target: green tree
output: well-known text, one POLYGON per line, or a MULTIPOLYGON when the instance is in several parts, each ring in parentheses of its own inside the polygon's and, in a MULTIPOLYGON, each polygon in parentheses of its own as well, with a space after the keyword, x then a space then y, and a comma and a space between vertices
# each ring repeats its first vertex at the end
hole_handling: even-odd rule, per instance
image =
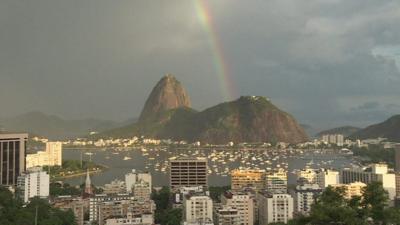
POLYGON ((337 224, 355 225, 359 225, 363 224, 362 219, 359 218, 356 210, 349 206, 348 201, 344 197, 344 189, 340 188, 334 188, 329 186, 321 195, 313 206, 310 215, 309 219, 309 223, 314 225, 337 224))
POLYGON ((389 200, 387 191, 383 188, 383 186, 381 182, 373 182, 368 185, 364 188, 363 189, 363 198, 361 204, 367 215, 373 219, 373 221, 385 221, 385 208, 386 208, 388 204, 388 200, 389 200))

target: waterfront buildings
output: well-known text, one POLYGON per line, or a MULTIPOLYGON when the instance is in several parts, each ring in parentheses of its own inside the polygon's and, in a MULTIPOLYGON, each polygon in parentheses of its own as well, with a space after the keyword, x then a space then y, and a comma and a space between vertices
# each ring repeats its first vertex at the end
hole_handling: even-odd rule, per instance
POLYGON ((152 187, 152 176, 150 172, 138 172, 134 169, 133 168, 132 172, 125 175, 125 182, 127 194, 132 192, 132 189, 136 183, 144 182, 148 183, 149 190, 151 193, 152 187))
POLYGON ((0 134, 0 185, 15 186, 17 183, 17 177, 25 171, 25 163, 26 145, 28 137, 28 134, 22 133, 8 133, 4 134, 0 134))
POLYGON ((34 197, 47 198, 49 197, 49 192, 50 178, 48 174, 46 172, 42 171, 40 167, 36 167, 26 171, 19 176, 17 180, 17 188, 20 192, 20 194, 22 198, 25 203, 29 202, 30 199, 34 197))
POLYGON ((179 159, 175 159, 170 161, 170 168, 169 175, 170 185, 171 189, 178 189, 181 187, 186 187, 201 186, 208 187, 207 166, 207 159, 203 158, 181 158, 179 159))
POLYGON ((338 146, 343 146, 344 144, 344 136, 341 134, 329 134, 327 135, 323 135, 322 137, 322 141, 326 144, 334 144, 338 146))
POLYGON ((312 204, 314 204, 318 196, 322 193, 322 189, 316 184, 306 184, 302 185, 298 185, 292 193, 292 195, 294 202, 294 212, 298 214, 304 215, 308 215, 311 209, 312 204))
POLYGON ((271 193, 287 193, 287 172, 283 169, 278 169, 277 171, 267 172, 265 176, 265 190, 266 190, 271 193))
POLYGON ((36 167, 41 166, 62 166, 62 143, 60 142, 47 142, 46 145, 46 150, 44 151, 40 151, 34 154, 28 154, 26 157, 26 168, 36 167))
POLYGON ((280 222, 282 223, 286 223, 293 218, 294 206, 293 202, 293 198, 288 194, 273 194, 266 192, 260 192, 257 197, 259 210, 259 225, 267 225, 271 223, 276 223, 280 222))
POLYGON ((264 188, 265 180, 265 170, 252 170, 248 169, 246 170, 236 169, 231 171, 231 187, 233 191, 239 191, 244 189, 245 188, 251 188, 255 190, 261 190, 264 188))
POLYGON ((202 224, 211 222, 212 224, 213 218, 213 203, 212 199, 208 196, 204 194, 198 194, 192 195, 190 194, 185 196, 185 198, 183 202, 183 212, 185 224, 202 224))
POLYGON ((243 192, 227 192, 223 194, 221 198, 221 202, 223 206, 231 207, 237 209, 239 218, 239 221, 241 225, 253 225, 255 221, 254 218, 254 212, 255 208, 254 201, 255 201, 253 197, 243 192))
POLYGON ((389 174, 388 169, 386 164, 373 164, 367 168, 356 168, 352 169, 348 168, 343 169, 340 171, 341 177, 340 175, 341 183, 346 184, 357 182, 361 182, 367 184, 374 182, 381 182, 385 190, 388 191, 389 199, 393 200, 396 194, 396 180, 394 172, 389 174))

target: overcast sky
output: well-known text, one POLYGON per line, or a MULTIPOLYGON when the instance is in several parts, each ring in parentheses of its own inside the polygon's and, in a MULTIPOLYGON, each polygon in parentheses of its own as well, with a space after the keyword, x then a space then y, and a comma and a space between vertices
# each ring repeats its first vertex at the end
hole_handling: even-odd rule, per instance
MULTIPOLYGON (((166 73, 172 73, 183 83, 192 100, 193 107, 200 110, 226 100, 215 70, 210 37, 196 14, 195 1, 187 0, 27 0, 0 0, 0 117, 16 115, 31 111, 40 111, 68 118, 94 118, 122 120, 138 116, 147 96, 157 81, 166 73)), ((216 34, 224 50, 223 57, 229 69, 237 95, 257 95, 268 96, 272 102, 293 115, 302 123, 322 128, 344 125, 363 126, 383 120, 391 115, 400 113, 400 1, 368 0, 214 0, 208 2, 215 24, 216 34)))

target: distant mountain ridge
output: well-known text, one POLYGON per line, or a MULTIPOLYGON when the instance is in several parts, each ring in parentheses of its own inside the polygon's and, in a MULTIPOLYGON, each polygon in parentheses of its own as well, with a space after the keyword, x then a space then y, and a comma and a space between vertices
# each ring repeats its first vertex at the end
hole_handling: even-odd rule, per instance
POLYGON ((64 139, 73 137, 77 137, 86 135, 92 131, 98 131, 100 132, 110 128, 115 127, 121 126, 121 123, 111 121, 94 119, 68 120, 62 118, 57 116, 45 114, 45 113, 35 111, 20 115, 15 117, 0 119, 0 126, 3 130, 7 131, 18 132, 26 132, 41 136, 47 137, 51 139, 64 139))
POLYGON ((341 126, 343 127, 339 127, 326 130, 322 131, 317 134, 318 137, 322 137, 323 135, 334 134, 341 134, 345 136, 346 137, 351 135, 360 130, 362 129, 358 127, 348 126, 341 126))
POLYGON ((234 101, 222 103, 200 112, 190 108, 190 100, 184 89, 178 81, 171 75, 167 75, 161 79, 153 90, 145 105, 139 121, 133 124, 101 133, 98 137, 127 137, 137 135, 144 135, 150 137, 168 139, 194 141, 200 141, 208 143, 215 143, 219 144, 231 141, 236 142, 282 142, 295 143, 307 141, 308 137, 304 130, 291 115, 279 109, 264 97, 254 96, 244 96, 234 101), (167 99, 165 104, 162 99, 167 99))
POLYGON ((384 121, 384 122, 372 125, 358 131, 351 135, 350 136, 351 139, 363 139, 376 138, 381 137, 388 138, 389 141, 400 142, 400 115, 395 115, 384 121))

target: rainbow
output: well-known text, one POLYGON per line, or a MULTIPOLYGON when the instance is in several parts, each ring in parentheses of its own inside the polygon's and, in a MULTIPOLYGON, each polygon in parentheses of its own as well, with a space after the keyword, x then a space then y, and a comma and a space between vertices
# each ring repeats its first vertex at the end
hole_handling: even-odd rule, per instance
POLYGON ((229 101, 237 97, 237 93, 236 86, 233 81, 226 58, 224 56, 224 52, 222 43, 220 42, 218 33, 214 23, 210 8, 206 0, 194 0, 195 7, 197 16, 204 29, 207 34, 209 43, 212 50, 214 65, 219 82, 221 85, 222 95, 225 101, 229 101))

